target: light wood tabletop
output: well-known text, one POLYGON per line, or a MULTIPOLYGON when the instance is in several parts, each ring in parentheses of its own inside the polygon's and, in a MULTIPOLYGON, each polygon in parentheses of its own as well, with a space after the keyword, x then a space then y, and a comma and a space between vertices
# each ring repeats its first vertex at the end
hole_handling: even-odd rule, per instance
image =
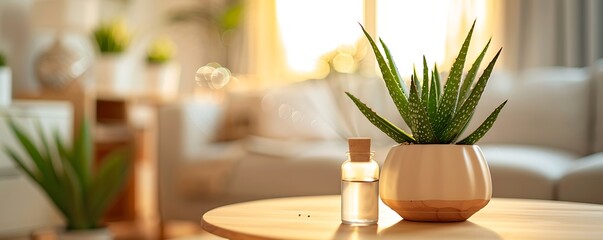
POLYGON ((603 239, 603 205, 541 200, 507 199, 492 199, 488 205, 465 222, 447 223, 426 223, 406 221, 382 203, 379 207, 380 215, 378 225, 362 226, 353 226, 341 224, 340 215, 340 195, 327 196, 295 197, 263 200, 234 204, 213 209, 203 215, 202 226, 205 230, 216 235, 230 239, 416 239, 420 238, 439 239, 603 239))

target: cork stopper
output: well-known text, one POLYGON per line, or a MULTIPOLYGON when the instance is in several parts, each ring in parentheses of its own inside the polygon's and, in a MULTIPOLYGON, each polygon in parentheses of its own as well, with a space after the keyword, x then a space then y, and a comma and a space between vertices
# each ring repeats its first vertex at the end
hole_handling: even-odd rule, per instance
POLYGON ((353 162, 366 162, 370 161, 370 151, 371 139, 367 137, 355 137, 351 138, 348 138, 349 151, 350 159, 353 162))

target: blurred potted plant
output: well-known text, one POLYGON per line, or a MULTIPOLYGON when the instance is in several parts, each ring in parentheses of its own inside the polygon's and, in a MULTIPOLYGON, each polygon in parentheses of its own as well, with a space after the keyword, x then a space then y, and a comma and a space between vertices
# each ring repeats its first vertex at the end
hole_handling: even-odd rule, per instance
POLYGON ((40 126, 36 130, 40 141, 36 141, 12 120, 8 120, 8 124, 21 147, 26 151, 28 157, 23 157, 14 149, 4 146, 4 150, 20 169, 30 177, 44 192, 66 219, 66 230, 59 233, 59 240, 109 240, 113 238, 109 230, 101 223, 101 219, 106 210, 114 200, 125 182, 129 167, 125 159, 125 151, 114 151, 101 161, 98 168, 93 168, 93 146, 92 139, 87 121, 83 121, 80 131, 71 148, 67 148, 64 141, 60 138, 58 132, 53 135, 54 141, 51 146, 40 126), (41 143, 42 147, 38 147, 34 143, 41 143))
POLYGON ((144 94, 150 96, 157 96, 163 99, 173 99, 177 93, 180 75, 180 65, 173 60, 175 49, 174 43, 167 37, 161 37, 154 40, 147 51, 146 60, 146 77, 142 79, 143 83, 144 94))
POLYGON ((441 82, 437 66, 430 72, 424 57, 422 77, 415 72, 411 77, 410 90, 402 80, 387 46, 380 38, 385 57, 368 33, 363 32, 371 45, 390 95, 402 118, 411 130, 412 136, 376 113, 352 94, 346 93, 368 120, 390 137, 400 144, 391 148, 382 168, 380 187, 380 196, 383 202, 406 220, 443 222, 448 221, 464 221, 487 204, 491 198, 492 191, 491 178, 487 163, 479 147, 475 144, 492 126, 506 102, 499 105, 474 132, 466 136, 461 136, 472 117, 502 48, 490 62, 476 82, 478 70, 490 43, 485 46, 462 80, 465 62, 475 21, 450 71, 444 86, 441 82))
POLYGON ((97 92, 103 94, 120 94, 127 93, 131 87, 131 72, 133 68, 133 61, 126 53, 128 47, 130 43, 131 36, 124 21, 117 20, 112 22, 102 24, 94 30, 94 38, 100 54, 96 60, 94 72, 97 92))
POLYGON ((206 58, 212 62, 218 62, 225 66, 229 66, 234 72, 238 72, 238 57, 232 58, 233 54, 238 54, 241 48, 244 41, 244 37, 241 32, 243 26, 245 6, 245 1, 239 0, 227 0, 223 1, 209 1, 196 7, 188 7, 181 9, 176 9, 170 13, 169 21, 172 23, 189 22, 194 22, 200 24, 204 32, 205 40, 207 46, 212 46, 205 49, 206 58))
POLYGON ((7 106, 11 104, 12 98, 12 77, 10 68, 7 65, 6 59, 2 52, 0 52, 0 106, 7 106))

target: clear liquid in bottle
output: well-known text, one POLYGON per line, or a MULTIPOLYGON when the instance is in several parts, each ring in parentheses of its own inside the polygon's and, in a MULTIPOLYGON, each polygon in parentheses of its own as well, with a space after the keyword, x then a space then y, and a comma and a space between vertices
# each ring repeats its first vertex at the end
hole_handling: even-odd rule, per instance
POLYGON ((342 180, 341 184, 342 198, 342 222, 348 224, 372 224, 377 223, 378 217, 378 192, 379 182, 378 180, 372 181, 350 181, 342 180))

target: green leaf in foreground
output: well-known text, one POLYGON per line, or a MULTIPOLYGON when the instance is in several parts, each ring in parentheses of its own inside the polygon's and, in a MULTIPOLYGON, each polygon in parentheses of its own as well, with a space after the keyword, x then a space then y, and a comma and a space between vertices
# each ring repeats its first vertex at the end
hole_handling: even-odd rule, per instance
POLYGON ((356 97, 350 93, 346 92, 347 96, 352 100, 367 119, 374 125, 387 135, 399 143, 409 142, 414 143, 415 139, 411 136, 399 128, 394 125, 390 122, 376 113, 365 104, 356 97))
POLYGON ((411 115, 412 123, 417 129, 413 131, 413 135, 418 143, 437 143, 438 141, 429 119, 427 111, 419 96, 417 83, 418 81, 414 78, 411 83, 410 98, 409 97, 411 115))
POLYGON ((478 141, 489 131, 493 124, 496 120, 500 112, 506 104, 508 100, 505 100, 502 104, 497 107, 481 125, 472 133, 462 140, 456 144, 469 145, 475 144, 478 141))

